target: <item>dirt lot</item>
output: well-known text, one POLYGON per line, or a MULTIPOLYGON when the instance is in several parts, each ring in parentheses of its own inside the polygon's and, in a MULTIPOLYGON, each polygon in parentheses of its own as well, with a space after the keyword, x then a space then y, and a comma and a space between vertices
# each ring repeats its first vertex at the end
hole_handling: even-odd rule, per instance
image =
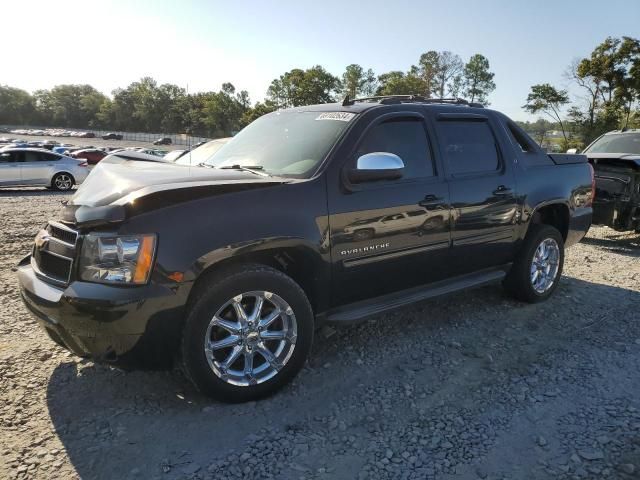
POLYGON ((550 302, 529 306, 507 299, 498 285, 454 297, 427 302, 318 338, 310 362, 294 384, 269 400, 241 405, 220 405, 198 395, 178 372, 123 372, 72 357, 45 338, 22 306, 12 266, 28 251, 36 230, 57 213, 68 195, 37 190, 0 191, 0 305, 0 478, 161 478, 251 478, 326 479, 377 478, 501 479, 640 478, 640 237, 594 227, 583 243, 568 251, 563 282, 550 302))

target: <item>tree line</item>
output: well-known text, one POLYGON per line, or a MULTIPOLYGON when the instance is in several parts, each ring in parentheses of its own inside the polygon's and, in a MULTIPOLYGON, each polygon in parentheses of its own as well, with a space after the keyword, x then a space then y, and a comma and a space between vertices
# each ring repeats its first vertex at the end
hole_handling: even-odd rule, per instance
POLYGON ((418 94, 428 98, 465 97, 472 101, 486 103, 495 86, 488 58, 478 53, 465 62, 458 54, 447 51, 429 51, 420 56, 416 65, 412 65, 407 71, 393 71, 377 75, 373 71, 356 64, 348 65, 341 76, 335 76, 319 65, 306 69, 292 69, 272 81, 267 90, 265 99, 252 105, 247 90, 238 91, 232 83, 224 83, 219 91, 188 93, 184 88, 171 84, 160 84, 152 78, 145 77, 123 88, 115 89, 109 97, 90 85, 58 85, 48 90, 38 90, 32 93, 13 87, 0 85, 0 125, 25 125, 86 129, 96 128, 123 131, 180 133, 210 137, 230 136, 260 116, 278 109, 312 104, 333 102, 347 95, 351 98, 384 95, 418 94))
MULTIPOLYGON (((557 87, 548 83, 533 85, 522 109, 533 114, 544 114, 552 123, 554 127, 562 132, 564 149, 574 147, 584 147, 601 134, 615 129, 640 128, 640 40, 625 36, 621 38, 608 37, 593 50, 588 57, 574 60, 568 67, 564 74, 565 79, 574 86, 578 94, 574 101, 570 98, 568 90, 557 87)), ((544 140, 545 123, 539 121, 529 126, 529 131, 544 140)))

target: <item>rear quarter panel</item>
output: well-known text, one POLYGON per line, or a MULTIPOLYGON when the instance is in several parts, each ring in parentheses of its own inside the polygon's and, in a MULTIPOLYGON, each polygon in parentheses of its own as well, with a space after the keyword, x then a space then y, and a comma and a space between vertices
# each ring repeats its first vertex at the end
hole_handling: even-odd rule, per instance
POLYGON ((541 166, 524 168, 520 166, 517 170, 518 191, 522 202, 522 219, 518 236, 520 240, 524 238, 530 225, 530 221, 536 211, 545 206, 553 204, 561 204, 567 207, 569 214, 569 223, 567 235, 565 242, 566 246, 570 246, 580 241, 589 229, 592 219, 591 195, 592 197, 591 174, 589 165, 585 163, 573 164, 541 166))

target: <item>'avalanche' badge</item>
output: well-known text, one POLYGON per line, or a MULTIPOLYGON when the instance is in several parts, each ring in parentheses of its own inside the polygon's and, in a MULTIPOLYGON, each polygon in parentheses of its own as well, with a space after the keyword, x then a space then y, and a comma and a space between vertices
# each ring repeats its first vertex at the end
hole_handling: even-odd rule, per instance
POLYGON ((327 112, 319 115, 315 120, 334 120, 348 122, 356 115, 354 113, 346 112, 327 112))

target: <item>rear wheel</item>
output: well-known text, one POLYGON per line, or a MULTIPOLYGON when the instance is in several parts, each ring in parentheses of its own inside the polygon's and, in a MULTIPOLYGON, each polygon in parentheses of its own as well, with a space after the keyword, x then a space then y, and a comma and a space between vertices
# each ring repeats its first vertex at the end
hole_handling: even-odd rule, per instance
POLYGON ((291 279, 279 271, 264 266, 250 266, 212 280, 200 293, 195 301, 186 321, 182 341, 182 362, 187 375, 201 392, 217 399, 229 402, 241 402, 253 400, 270 395, 289 382, 303 366, 310 351, 313 335, 313 314, 309 303, 302 289, 291 279))
POLYGON ((556 289, 562 273, 564 258, 564 243, 560 232, 552 226, 535 224, 531 226, 518 255, 504 283, 506 290, 519 300, 534 303, 546 300, 556 289))
POLYGON ((54 176, 52 180, 51 187, 56 190, 61 191, 69 191, 73 186, 75 182, 73 176, 67 173, 59 173, 54 176))

